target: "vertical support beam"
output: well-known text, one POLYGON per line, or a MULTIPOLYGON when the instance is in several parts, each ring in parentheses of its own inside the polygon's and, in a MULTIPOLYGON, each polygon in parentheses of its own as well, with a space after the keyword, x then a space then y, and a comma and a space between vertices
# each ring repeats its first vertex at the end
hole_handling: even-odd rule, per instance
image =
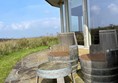
POLYGON ((71 19, 70 14, 70 9, 69 0, 64 0, 65 10, 65 18, 66 28, 66 32, 70 32, 70 17, 71 19))
POLYGON ((78 18, 78 25, 79 23, 78 30, 81 31, 82 31, 82 17, 80 15, 78 18))
POLYGON ((60 4, 60 19, 61 23, 60 21, 61 25, 61 31, 63 34, 64 30, 64 18, 63 14, 64 16, 63 9, 63 4, 60 4))
POLYGON ((78 15, 78 31, 80 31, 80 17, 78 15))
POLYGON ((88 15, 88 7, 87 3, 88 5, 87 1, 89 0, 83 0, 83 21, 84 27, 83 25, 84 30, 83 28, 84 36, 84 45, 85 47, 89 47, 91 43, 90 33, 89 28, 88 15))
POLYGON ((57 83, 65 83, 64 77, 60 78, 57 78, 57 83))

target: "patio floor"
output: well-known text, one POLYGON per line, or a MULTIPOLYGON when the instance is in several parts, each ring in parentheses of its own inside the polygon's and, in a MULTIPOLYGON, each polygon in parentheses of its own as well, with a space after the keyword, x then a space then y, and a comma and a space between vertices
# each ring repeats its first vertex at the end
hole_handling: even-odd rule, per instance
MULTIPOLYGON (((12 70, 7 78, 6 77, 5 83, 36 83, 36 72, 38 65, 46 61, 48 61, 47 55, 49 51, 50 50, 44 50, 44 51, 31 54, 26 57, 16 64, 16 65, 12 70)), ((76 83, 84 83, 81 77, 82 77, 81 70, 80 72, 81 68, 80 70, 80 64, 78 64, 78 69, 77 73, 74 74, 74 76, 76 83)), ((56 82, 55 78, 54 80, 44 79, 40 78, 41 83, 56 83, 56 82)), ((66 83, 71 83, 71 79, 70 76, 69 76, 65 77, 65 79, 66 83)))

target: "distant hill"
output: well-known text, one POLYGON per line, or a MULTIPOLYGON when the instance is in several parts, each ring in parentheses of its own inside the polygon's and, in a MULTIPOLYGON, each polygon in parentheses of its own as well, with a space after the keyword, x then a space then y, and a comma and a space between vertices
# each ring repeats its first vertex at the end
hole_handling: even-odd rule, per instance
POLYGON ((12 40, 14 39, 10 39, 0 38, 0 42, 12 40))

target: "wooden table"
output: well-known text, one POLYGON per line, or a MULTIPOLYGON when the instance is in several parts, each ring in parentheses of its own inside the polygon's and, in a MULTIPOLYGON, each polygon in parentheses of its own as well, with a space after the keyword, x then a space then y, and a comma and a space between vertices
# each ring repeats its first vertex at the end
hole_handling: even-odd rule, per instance
POLYGON ((66 76, 70 74, 71 74, 71 69, 72 71, 71 66, 72 65, 65 63, 57 62, 51 61, 53 62, 46 62, 40 65, 39 66, 37 72, 37 83, 39 83, 39 77, 44 78, 51 79, 55 79, 56 78, 57 79, 57 83, 65 83, 64 78, 66 76))

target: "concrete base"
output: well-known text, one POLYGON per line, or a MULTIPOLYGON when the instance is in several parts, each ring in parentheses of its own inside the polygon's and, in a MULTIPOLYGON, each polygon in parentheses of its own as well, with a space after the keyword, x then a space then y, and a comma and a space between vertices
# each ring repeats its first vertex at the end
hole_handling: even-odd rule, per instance
POLYGON ((89 48, 82 46, 83 45, 78 45, 78 48, 79 56, 86 54, 87 54, 91 53, 89 52, 89 48))

